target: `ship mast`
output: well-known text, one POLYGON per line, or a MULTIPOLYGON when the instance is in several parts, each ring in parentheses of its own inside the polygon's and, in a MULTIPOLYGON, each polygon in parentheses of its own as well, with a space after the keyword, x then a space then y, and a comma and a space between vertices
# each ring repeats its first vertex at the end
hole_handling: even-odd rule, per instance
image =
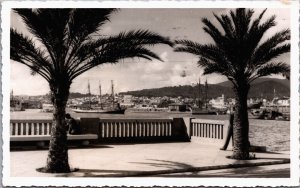
POLYGON ((207 103, 208 87, 207 79, 206 78, 205 85, 205 108, 207 109, 208 108, 207 103))
POLYGON ((88 82, 88 90, 89 104, 89 108, 91 108, 91 98, 90 85, 89 80, 88 82))
POLYGON ((113 105, 114 107, 114 99, 115 101, 114 94, 114 87, 113 80, 111 80, 111 85, 112 89, 111 87, 112 91, 112 95, 113 105))
POLYGON ((199 96, 198 103, 199 108, 202 108, 201 103, 201 85, 200 76, 199 79, 198 88, 199 86, 198 90, 199 88, 199 95, 198 98, 199 96))
POLYGON ((102 108, 102 104, 101 97, 102 96, 101 89, 101 84, 99 80, 99 103, 101 108, 102 108))

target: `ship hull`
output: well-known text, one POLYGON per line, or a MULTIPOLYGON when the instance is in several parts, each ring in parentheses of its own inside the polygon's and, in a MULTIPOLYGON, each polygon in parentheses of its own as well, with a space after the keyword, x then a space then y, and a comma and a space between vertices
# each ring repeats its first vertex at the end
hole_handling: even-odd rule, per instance
POLYGON ((87 110, 83 109, 72 109, 74 112, 79 113, 93 113, 108 114, 124 114, 125 110, 126 109, 114 110, 106 110, 90 109, 87 110))

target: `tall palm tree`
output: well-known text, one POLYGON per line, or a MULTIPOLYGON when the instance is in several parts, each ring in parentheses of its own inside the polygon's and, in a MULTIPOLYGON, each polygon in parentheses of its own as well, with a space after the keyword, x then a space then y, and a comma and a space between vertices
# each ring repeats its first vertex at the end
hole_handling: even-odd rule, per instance
POLYGON ((233 139, 234 145, 232 157, 236 159, 249 159, 249 148, 248 139, 249 126, 247 110, 247 96, 252 82, 258 78, 274 74, 282 74, 287 75, 290 69, 286 63, 277 61, 276 58, 281 55, 290 51, 290 30, 286 29, 278 32, 266 40, 262 40, 268 30, 276 25, 275 16, 270 17, 265 21, 261 21, 266 11, 266 9, 260 13, 258 17, 254 18, 254 10, 250 9, 240 9, 231 10, 229 14, 223 14, 220 16, 213 14, 220 25, 220 27, 214 25, 211 21, 206 18, 202 19, 203 26, 204 31, 213 39, 213 43, 209 44, 201 44, 187 40, 182 40, 176 41, 177 45, 174 51, 181 52, 185 52, 193 54, 199 57, 198 65, 204 68, 204 74, 218 73, 224 76, 231 81, 235 95, 236 103, 234 123, 233 139))
POLYGON ((118 35, 105 37, 101 34, 101 26, 108 22, 110 17, 116 10, 114 9, 15 9, 14 11, 21 17, 33 37, 28 37, 14 29, 10 29, 10 59, 25 65, 30 68, 33 74, 38 74, 44 78, 49 84, 52 102, 54 107, 51 137, 46 167, 45 166, 44 171, 53 173, 58 172, 70 172, 68 157, 65 115, 66 104, 68 99, 70 86, 75 78, 85 72, 99 65, 107 63, 118 63, 120 59, 129 58, 144 58, 148 60, 156 59, 161 60, 159 56, 146 47, 158 44, 165 44, 173 46, 169 39, 147 30, 138 30, 126 32, 122 32, 118 35))

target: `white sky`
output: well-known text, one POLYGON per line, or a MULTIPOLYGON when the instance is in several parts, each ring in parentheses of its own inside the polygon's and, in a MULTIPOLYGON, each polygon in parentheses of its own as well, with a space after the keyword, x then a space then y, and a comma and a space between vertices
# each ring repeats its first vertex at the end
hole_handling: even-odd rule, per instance
MULTIPOLYGON (((89 71, 83 74, 74 80, 71 88, 71 92, 76 92, 87 93, 87 83, 89 80, 91 87, 91 92, 95 94, 99 94, 98 86, 100 80, 102 87, 102 93, 110 92, 111 80, 114 80, 116 93, 117 92, 150 88, 157 88, 166 86, 185 85, 189 85, 197 82, 200 75, 202 84, 207 79, 209 83, 218 83, 226 80, 225 78, 214 74, 207 76, 201 76, 202 72, 201 68, 197 66, 197 57, 186 53, 174 53, 171 47, 164 45, 159 45, 152 48, 165 62, 149 61, 142 59, 127 59, 118 64, 111 65, 109 64, 100 66, 89 71), (182 71, 186 71, 186 77, 181 76, 182 71)), ((213 12, 219 14, 228 12, 228 9, 122 9, 111 17, 111 21, 103 26, 102 33, 106 35, 116 34, 122 31, 126 31, 134 29, 147 29, 158 33, 164 36, 169 36, 171 40, 180 39, 187 39, 202 43, 209 43, 212 41, 202 28, 201 18, 206 17, 216 23, 217 23, 213 16, 213 12)), ((30 70, 24 65, 11 61, 11 87, 16 95, 37 95, 46 94, 49 90, 47 82, 39 75, 33 76, 30 75, 30 70)), ((290 15, 288 9, 268 9, 263 18, 267 18, 275 14, 277 17, 277 26, 270 30, 263 38, 267 38, 277 31, 290 27, 290 15)), ((11 15, 11 26, 27 35, 30 35, 20 17, 13 12, 11 15)), ((289 54, 279 58, 289 63, 289 54)), ((256 12, 255 17, 263 10, 261 9, 255 9, 256 12)))

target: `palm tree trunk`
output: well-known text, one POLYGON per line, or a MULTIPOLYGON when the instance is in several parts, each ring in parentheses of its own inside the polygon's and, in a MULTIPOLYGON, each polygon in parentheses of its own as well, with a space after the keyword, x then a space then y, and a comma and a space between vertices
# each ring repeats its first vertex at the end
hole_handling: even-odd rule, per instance
POLYGON ((238 88, 234 88, 235 94, 236 102, 234 118, 233 133, 233 153, 232 158, 236 159, 243 160, 249 159, 249 125, 247 107, 247 97, 249 89, 249 86, 246 84, 241 84, 243 85, 238 88))
POLYGON ((70 168, 68 160, 67 134, 67 128, 65 119, 66 109, 66 104, 68 99, 70 86, 62 82, 56 84, 50 85, 51 93, 51 99, 54 107, 52 127, 51 130, 51 140, 50 140, 48 156, 45 171, 51 173, 57 173, 70 172, 70 168))

